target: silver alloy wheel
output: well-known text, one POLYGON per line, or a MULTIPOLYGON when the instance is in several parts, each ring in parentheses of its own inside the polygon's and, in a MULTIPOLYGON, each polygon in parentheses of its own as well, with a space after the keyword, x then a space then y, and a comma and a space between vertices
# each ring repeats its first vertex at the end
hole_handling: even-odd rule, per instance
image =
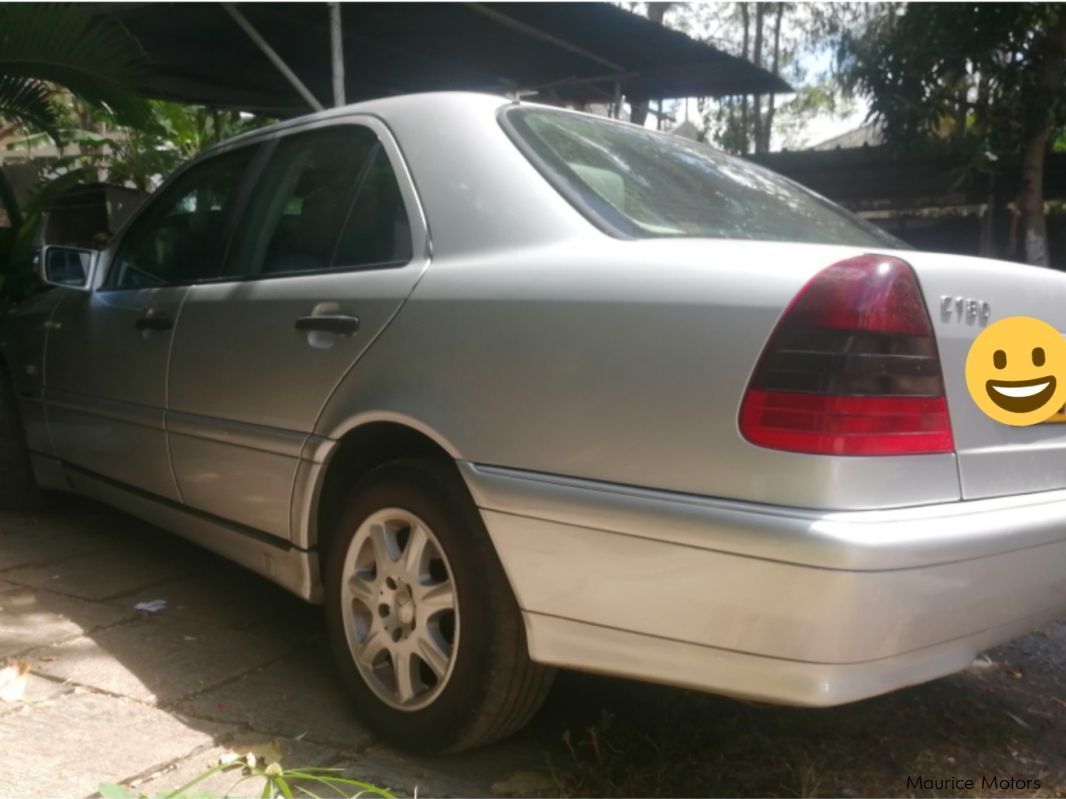
POLYGON ((377 696, 392 708, 408 711, 418 710, 432 703, 444 688, 451 676, 459 643, 460 627, 458 600, 452 569, 440 543, 428 525, 411 512, 397 508, 385 508, 364 519, 351 542, 343 565, 342 614, 348 646, 360 675, 377 696))

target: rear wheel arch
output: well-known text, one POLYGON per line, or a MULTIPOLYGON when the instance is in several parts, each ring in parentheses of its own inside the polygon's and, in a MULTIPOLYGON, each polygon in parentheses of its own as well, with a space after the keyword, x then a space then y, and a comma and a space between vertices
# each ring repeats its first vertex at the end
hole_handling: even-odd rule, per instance
POLYGON ((388 743, 424 754, 458 751, 502 739, 524 726, 540 707, 550 687, 554 670, 530 660, 523 618, 475 504, 454 465, 416 456, 390 460, 364 474, 335 523, 335 536, 323 547, 325 609, 331 648, 363 721, 388 743), (436 568, 422 559, 435 551, 436 568))
POLYGON ((395 421, 370 421, 351 428, 341 436, 330 455, 320 482, 310 545, 324 552, 352 488, 373 469, 395 460, 415 458, 428 459, 456 470, 454 449, 426 432, 404 423, 395 421))

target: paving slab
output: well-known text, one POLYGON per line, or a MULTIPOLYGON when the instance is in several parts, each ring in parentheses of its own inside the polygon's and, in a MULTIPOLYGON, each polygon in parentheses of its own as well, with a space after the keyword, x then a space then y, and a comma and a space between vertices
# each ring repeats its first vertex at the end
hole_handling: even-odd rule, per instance
POLYGON ((93 500, 70 493, 54 493, 49 495, 44 507, 35 511, 21 512, 0 511, 0 531, 14 531, 29 532, 46 530, 52 533, 71 533, 83 538, 99 534, 108 534, 115 531, 128 530, 145 523, 133 517, 93 500))
POLYGON ((30 673, 27 678, 25 691, 21 699, 13 701, 6 701, 0 700, 0 716, 20 710, 28 706, 32 706, 45 700, 73 690, 72 686, 53 680, 43 678, 30 673))
MULTIPOLYGON (((32 651, 26 657, 34 672, 154 704, 168 704, 219 685, 281 657, 290 647, 281 640, 200 625, 189 625, 161 619, 145 618, 99 631, 92 635, 32 651)), ((256 701, 264 702, 261 694, 256 701)))
POLYGON ((81 525, 89 525, 101 519, 120 517, 132 519, 136 517, 129 516, 96 500, 73 492, 53 491, 46 494, 43 502, 36 509, 19 512, 4 512, 8 516, 43 517, 50 523, 77 523, 81 525))
POLYGON ((48 563, 25 566, 3 572, 3 579, 8 582, 50 590, 84 599, 97 600, 113 597, 148 586, 176 579, 187 573, 182 564, 162 555, 135 549, 118 552, 113 551, 88 554, 48 563))
POLYGON ((199 748, 208 749, 232 729, 219 724, 190 727, 161 710, 138 703, 91 693, 76 692, 57 697, 6 715, 0 725, 0 795, 26 799, 85 796, 94 793, 102 782, 113 782, 187 756, 199 748))
POLYGON ((350 752, 358 751, 373 741, 365 727, 359 722, 326 652, 316 648, 301 651, 212 691, 208 691, 178 705, 178 709, 194 716, 242 723, 259 732, 316 742, 350 752))
POLYGON ((293 641, 319 634, 323 628, 320 608, 309 605, 280 587, 237 566, 219 561, 198 575, 144 588, 110 601, 114 604, 130 608, 138 603, 164 600, 165 606, 155 616, 195 624, 205 624, 237 630, 258 632, 265 635, 282 635, 293 641))
MULTIPOLYGON (((338 756, 335 751, 301 741, 282 740, 249 733, 241 733, 222 744, 205 751, 199 751, 157 773, 129 781, 128 786, 140 794, 151 797, 181 788, 217 765, 222 757, 230 753, 246 754, 249 750, 260 755, 268 750, 280 752, 280 763, 284 768, 327 767, 336 762, 338 756)), ((236 769, 214 774, 189 789, 189 793, 206 792, 216 796, 259 796, 264 783, 260 777, 241 782, 242 772, 236 769)), ((334 796, 335 792, 308 784, 308 789, 319 796, 334 796)))
POLYGON ((116 624, 135 615, 133 611, 89 602, 38 590, 21 588, 0 595, 0 659, 22 652, 72 638, 94 630, 116 624))
POLYGON ((73 531, 62 531, 50 525, 35 521, 14 526, 0 514, 0 572, 28 565, 59 561, 70 557, 114 548, 114 543, 108 539, 73 531))

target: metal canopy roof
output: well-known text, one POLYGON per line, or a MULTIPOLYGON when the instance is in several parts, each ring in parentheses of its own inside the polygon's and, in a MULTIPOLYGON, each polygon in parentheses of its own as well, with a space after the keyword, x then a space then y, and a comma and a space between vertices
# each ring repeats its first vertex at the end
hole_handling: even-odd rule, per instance
MULTIPOLYGON (((411 3, 343 3, 341 13, 345 100, 349 102, 401 93, 455 89, 497 92, 526 92, 549 101, 610 102, 623 93, 628 100, 786 92, 792 90, 783 80, 745 61, 606 3, 545 4, 411 3)), ((323 106, 332 105, 334 67, 331 63, 330 3, 241 3, 228 9, 223 3, 178 3, 97 4, 97 14, 117 20, 139 41, 153 67, 146 91, 156 97, 286 116, 306 112, 309 102, 281 72, 286 66, 323 106), (272 63, 265 50, 273 49, 284 65, 272 63)))

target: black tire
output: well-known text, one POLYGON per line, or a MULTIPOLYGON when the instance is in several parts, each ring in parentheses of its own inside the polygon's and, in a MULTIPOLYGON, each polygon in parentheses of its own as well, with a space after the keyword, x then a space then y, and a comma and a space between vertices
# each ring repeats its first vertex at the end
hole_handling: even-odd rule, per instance
POLYGON ((501 740, 525 726, 544 702, 555 670, 531 662, 520 611, 479 513, 453 465, 418 459, 392 461, 370 472, 352 492, 325 554, 325 603, 330 645, 361 719, 388 743, 412 752, 430 754, 459 751, 501 740), (363 520, 383 508, 402 508, 426 522, 435 534, 451 566, 451 578, 457 590, 461 629, 450 678, 429 706, 416 710, 398 710, 380 699, 361 676, 347 643, 341 606, 341 586, 345 556, 363 520))
POLYGON ((34 509, 39 503, 40 492, 35 483, 26 443, 24 431, 19 415, 12 384, 4 370, 0 366, 0 510, 21 511, 34 509))

